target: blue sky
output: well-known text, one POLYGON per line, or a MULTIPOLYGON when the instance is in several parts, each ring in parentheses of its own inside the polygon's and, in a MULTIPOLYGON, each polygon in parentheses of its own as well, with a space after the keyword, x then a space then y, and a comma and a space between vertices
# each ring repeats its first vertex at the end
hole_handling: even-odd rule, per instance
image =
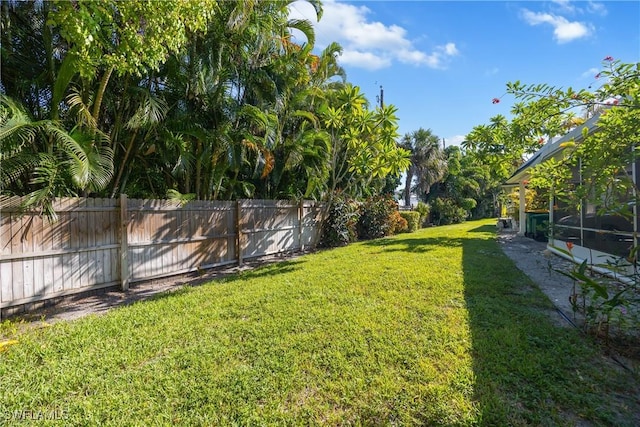
POLYGON ((345 51, 338 61, 346 69, 348 81, 360 87, 371 103, 375 103, 381 84, 384 89, 384 102, 398 107, 400 133, 405 134, 421 127, 430 129, 449 144, 460 143, 474 126, 488 123, 492 115, 503 114, 507 116, 514 101, 512 97, 504 96, 499 104, 492 104, 492 99, 504 95, 506 82, 519 80, 524 83, 546 83, 563 87, 586 88, 599 83, 595 78, 605 57, 611 56, 624 62, 640 62, 640 2, 636 1, 407 1, 346 1, 324 0, 324 16, 318 24, 312 7, 304 1, 295 2, 291 8, 291 17, 308 19, 314 23, 316 30, 316 50, 320 50, 333 41, 340 43, 345 51))

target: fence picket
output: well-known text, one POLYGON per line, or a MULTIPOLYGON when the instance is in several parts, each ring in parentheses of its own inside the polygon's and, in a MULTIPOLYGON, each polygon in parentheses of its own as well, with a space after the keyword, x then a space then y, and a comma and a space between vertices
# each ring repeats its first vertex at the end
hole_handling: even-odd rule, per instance
MULTIPOLYGON (((24 282, 23 263, 15 261, 11 261, 13 277, 12 286, 13 297, 16 299, 20 299, 24 297, 25 289, 24 282)), ((21 233, 23 222, 27 220, 23 217, 17 216, 12 223, 11 228, 12 239, 11 242, 11 253, 14 254, 23 252, 22 251, 21 233)))
POLYGON ((230 263, 242 264, 245 259, 310 247, 319 223, 317 219, 318 205, 311 202, 244 200, 233 202, 211 201, 194 201, 182 205, 172 201, 128 199, 124 194, 118 199, 59 198, 53 201, 59 220, 53 224, 35 212, 20 213, 14 209, 0 211, 0 309, 97 288, 119 284, 124 291, 133 282, 172 275, 230 263))

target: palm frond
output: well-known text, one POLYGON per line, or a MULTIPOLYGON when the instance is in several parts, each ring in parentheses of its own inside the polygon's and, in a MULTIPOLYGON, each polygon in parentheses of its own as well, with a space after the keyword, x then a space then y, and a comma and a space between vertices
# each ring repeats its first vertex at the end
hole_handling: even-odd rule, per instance
POLYGON ((275 119, 275 115, 264 111, 252 105, 244 105, 241 110, 240 114, 251 123, 256 126, 258 131, 265 132, 269 129, 275 119))
POLYGON ((57 194, 61 179, 61 171, 59 162, 53 155, 41 153, 38 157, 38 164, 34 169, 30 183, 38 188, 26 195, 21 204, 21 208, 26 209, 39 208, 41 213, 48 217, 54 223, 57 219, 57 215, 53 207, 53 202, 54 198, 57 194))
POLYGON ((196 193, 187 193, 183 194, 178 191, 170 188, 167 192, 167 199, 179 202, 183 206, 189 202, 196 199, 196 193))
POLYGON ((193 154, 189 150, 188 143, 181 133, 166 132, 163 139, 165 144, 160 146, 161 153, 167 160, 173 164, 171 168, 171 174, 175 177, 188 175, 193 168, 195 161, 193 154))
POLYGON ((26 112, 15 101, 0 93, 0 159, 11 156, 21 150, 27 144, 33 141, 41 124, 40 122, 33 122, 26 112))
POLYGON ((308 20, 304 19, 305 20, 295 19, 290 19, 287 23, 287 27, 298 30, 304 34, 307 39, 307 44, 311 46, 315 46, 315 31, 312 23, 308 20))
POLYGON ((16 153, 10 157, 2 157, 0 171, 0 189, 7 187, 21 178, 38 165, 39 159, 34 153, 25 151, 23 152, 16 153))
POLYGON ((60 151, 64 153, 66 158, 66 163, 74 185, 83 190, 98 191, 106 188, 113 176, 113 152, 110 147, 100 143, 104 138, 99 137, 100 133, 89 133, 76 129, 69 133, 55 126, 49 126, 48 130, 56 139, 59 144, 60 151))
POLYGON ((318 118, 314 113, 307 111, 301 110, 297 110, 293 112, 293 116, 307 119, 314 127, 318 127, 320 123, 318 118))
POLYGON ((132 129, 147 128, 155 125, 163 121, 169 108, 166 102, 163 98, 156 96, 148 90, 141 88, 136 88, 142 92, 142 99, 139 106, 136 111, 126 124, 127 128, 132 129))
POLYGON ((77 66, 78 56, 72 52, 68 52, 63 60, 57 73, 56 79, 54 83, 51 103, 53 107, 53 118, 56 119, 57 117, 58 106, 63 99, 66 91, 73 77, 77 72, 77 66))
MULTIPOLYGON (((67 96, 66 100, 71 110, 75 110, 78 122, 81 126, 85 126, 91 129, 98 129, 97 123, 91 112, 88 104, 84 102, 82 96, 77 88, 72 88, 71 93, 67 96)), ((90 100, 89 104, 92 102, 90 100)))

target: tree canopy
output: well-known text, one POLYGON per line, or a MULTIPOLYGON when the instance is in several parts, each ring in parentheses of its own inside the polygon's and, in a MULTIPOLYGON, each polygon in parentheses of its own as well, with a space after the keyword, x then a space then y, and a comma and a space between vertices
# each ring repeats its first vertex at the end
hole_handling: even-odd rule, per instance
MULTIPOLYGON (((334 42, 318 54, 314 53, 315 35, 310 21, 289 19, 289 0, 263 2, 243 1, 156 2, 137 0, 123 2, 112 0, 100 2, 1 2, 2 60, 0 109, 1 159, 0 188, 2 195, 27 195, 28 204, 45 208, 53 197, 68 195, 114 196, 121 193, 140 198, 184 197, 202 199, 273 198, 326 198, 333 189, 357 195, 381 192, 388 176, 398 176, 408 165, 409 153, 396 144, 398 121, 394 105, 371 109, 358 87, 347 84, 345 72, 336 61, 342 48, 334 42), (299 44, 292 41, 293 28, 302 32, 307 40, 299 44)), ((320 19, 323 7, 319 1, 309 0, 320 19)))
POLYGON ((412 193, 417 194, 421 200, 426 201, 432 185, 442 180, 447 172, 447 164, 445 155, 440 146, 440 138, 432 133, 430 129, 419 128, 419 129, 405 135, 401 141, 401 146, 411 152, 411 163, 407 170, 405 180, 405 186, 403 192, 405 205, 409 207, 412 193))
POLYGON ((518 98, 527 101, 530 108, 536 112, 529 115, 533 120, 541 121, 548 117, 559 118, 564 132, 592 117, 597 120, 593 133, 584 127, 580 140, 565 142, 562 158, 552 160, 533 168, 530 186, 550 191, 576 207, 582 199, 593 201, 606 210, 629 210, 628 200, 638 197, 637 184, 626 171, 638 159, 640 134, 640 63, 623 63, 607 56, 603 61, 603 69, 597 76, 601 84, 596 90, 580 90, 557 88, 546 85, 527 86, 514 83, 507 89, 518 98), (581 181, 576 183, 572 170, 580 170, 581 181), (580 111, 583 116, 575 120, 576 111, 580 111), (553 109, 545 108, 548 104, 553 104, 553 109))
MULTIPOLYGON (((595 76, 600 85, 596 88, 577 89, 556 87, 546 84, 525 84, 518 81, 506 84, 506 93, 515 97, 516 101, 511 111, 513 118, 509 120, 502 116, 495 116, 488 125, 481 125, 474 128, 463 145, 468 152, 490 166, 493 179, 505 180, 533 153, 550 140, 563 135, 593 117, 596 121, 595 132, 590 132, 585 128, 579 141, 570 141, 564 144, 563 157, 550 159, 532 169, 528 187, 552 193, 576 207, 582 200, 590 200, 607 210, 629 209, 628 198, 637 198, 638 192, 637 184, 625 170, 638 159, 640 134, 640 63, 624 63, 607 56, 603 61, 601 71, 595 76), (577 184, 574 174, 578 169, 583 179, 577 184)), ((500 98, 494 98, 494 103, 500 102, 500 98)))

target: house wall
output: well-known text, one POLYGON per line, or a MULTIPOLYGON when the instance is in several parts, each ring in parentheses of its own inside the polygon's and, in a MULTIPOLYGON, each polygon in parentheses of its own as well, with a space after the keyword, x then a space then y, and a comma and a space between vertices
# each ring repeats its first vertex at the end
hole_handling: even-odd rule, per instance
POLYGON ((635 271, 634 266, 623 258, 612 256, 611 254, 580 246, 573 246, 570 250, 565 241, 552 239, 548 243, 548 248, 553 252, 558 255, 571 260, 580 265, 583 261, 587 260, 587 264, 600 273, 611 274, 621 277, 633 275, 635 271))

